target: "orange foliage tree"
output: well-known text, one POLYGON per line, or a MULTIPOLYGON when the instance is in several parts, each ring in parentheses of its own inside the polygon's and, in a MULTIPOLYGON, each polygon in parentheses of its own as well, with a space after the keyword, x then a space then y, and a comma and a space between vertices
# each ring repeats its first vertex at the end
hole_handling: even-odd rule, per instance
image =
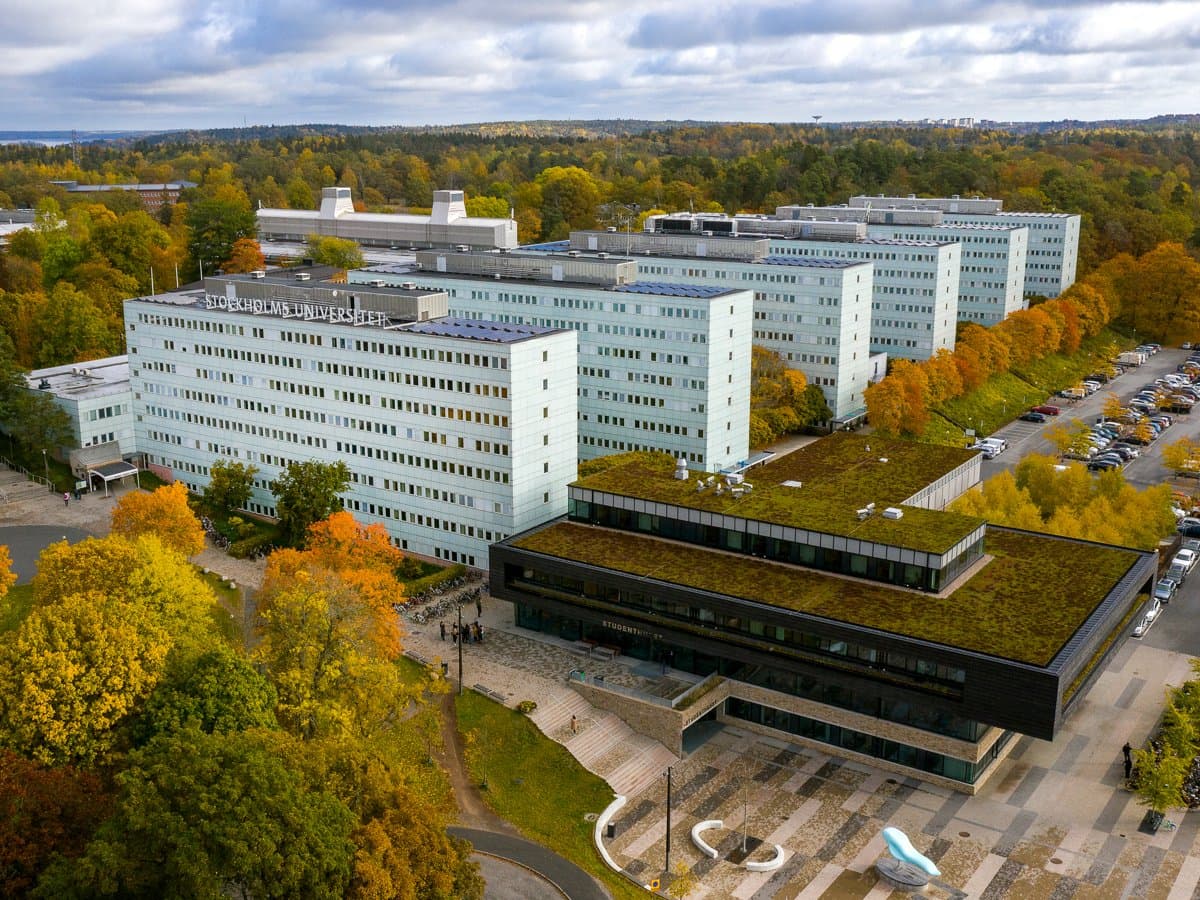
POLYGON ((223 271, 230 274, 237 273, 247 273, 265 268, 265 258, 258 241, 252 238, 244 237, 237 240, 233 243, 229 259, 222 264, 223 271))
POLYGON ((181 481, 160 487, 153 492, 131 491, 119 501, 112 514, 112 533, 132 538, 145 534, 156 535, 166 546, 190 557, 204 549, 204 530, 188 504, 188 493, 181 481))

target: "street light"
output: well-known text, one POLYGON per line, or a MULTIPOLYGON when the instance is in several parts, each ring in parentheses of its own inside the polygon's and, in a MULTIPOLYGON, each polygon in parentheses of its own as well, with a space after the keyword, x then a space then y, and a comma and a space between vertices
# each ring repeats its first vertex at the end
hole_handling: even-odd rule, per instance
POLYGON ((46 449, 42 449, 43 457, 45 476, 48 488, 52 488, 49 477, 48 468, 48 462, 47 453, 46 449))

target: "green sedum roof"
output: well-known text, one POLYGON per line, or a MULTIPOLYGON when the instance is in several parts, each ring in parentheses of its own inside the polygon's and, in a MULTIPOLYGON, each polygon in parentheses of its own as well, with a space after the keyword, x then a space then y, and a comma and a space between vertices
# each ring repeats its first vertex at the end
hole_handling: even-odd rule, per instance
POLYGON ((990 529, 985 548, 995 558, 946 598, 791 566, 630 533, 561 521, 511 542, 521 549, 720 594, 1038 666, 1046 666, 1141 555, 1137 551, 1027 533, 990 529))
POLYGON ((613 459, 613 464, 598 473, 580 479, 572 486, 853 538, 932 553, 944 553, 984 524, 981 518, 903 505, 905 500, 978 455, 978 451, 922 444, 870 435, 836 433, 744 473, 753 490, 736 499, 728 490, 718 496, 712 486, 698 493, 695 472, 687 482, 673 479, 674 461, 669 455, 639 453, 613 459), (900 506, 905 514, 898 520, 885 519, 881 513, 886 506, 900 506), (875 514, 860 522, 856 511, 875 502, 875 514), (803 486, 786 486, 785 481, 803 486))

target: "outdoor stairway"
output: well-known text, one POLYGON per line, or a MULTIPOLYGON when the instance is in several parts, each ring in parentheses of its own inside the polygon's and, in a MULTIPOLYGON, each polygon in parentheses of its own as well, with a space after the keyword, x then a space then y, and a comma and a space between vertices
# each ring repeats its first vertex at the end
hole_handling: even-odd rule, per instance
POLYGON ((635 732, 616 715, 596 708, 580 695, 566 686, 556 689, 531 717, 535 724, 549 737, 563 744, 583 766, 608 782, 616 793, 629 797, 635 796, 661 778, 667 766, 678 762, 678 758, 659 742, 635 732), (570 724, 572 714, 576 717, 578 733, 572 734, 570 724))
POLYGON ((14 502, 41 497, 48 497, 48 490, 45 485, 28 479, 21 473, 4 468, 0 468, 0 498, 5 502, 14 502))

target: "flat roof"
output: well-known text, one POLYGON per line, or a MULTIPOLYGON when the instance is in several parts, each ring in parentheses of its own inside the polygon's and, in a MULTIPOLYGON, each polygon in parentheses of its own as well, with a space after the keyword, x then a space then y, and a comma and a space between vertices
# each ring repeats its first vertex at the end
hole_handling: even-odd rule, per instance
POLYGON ((834 268, 841 269, 864 265, 871 265, 870 261, 864 260, 852 260, 841 258, 819 257, 803 257, 781 256, 765 256, 760 263, 766 265, 776 265, 818 268, 834 268))
POLYGON ((838 432, 742 473, 753 489, 737 497, 727 490, 718 495, 713 486, 698 492, 694 474, 686 481, 674 479, 675 461, 667 454, 624 454, 611 457, 612 465, 572 484, 576 487, 868 541, 932 553, 944 553, 985 524, 982 518, 904 505, 904 501, 978 455, 979 451, 838 432), (881 514, 886 506, 902 506, 904 514, 900 519, 887 519, 881 514), (874 514, 860 520, 857 511, 876 503, 874 514))
POLYGON ((888 246, 926 247, 933 248, 954 244, 959 241, 934 241, 914 240, 890 238, 829 238, 817 236, 789 235, 773 236, 773 239, 799 242, 804 241, 816 244, 834 244, 888 246))
POLYGON ((74 400, 98 398, 131 390, 128 357, 123 355, 95 360, 35 370, 26 374, 26 383, 30 389, 47 391, 57 397, 74 400))
POLYGON ((548 334, 560 333, 571 330, 543 326, 508 323, 500 323, 466 318, 445 317, 416 323, 403 329, 408 332, 434 336, 459 338, 500 343, 512 343, 548 334))
POLYGON ((901 636, 1041 667, 1046 667, 1144 554, 1135 550, 1006 529, 988 528, 986 542, 987 562, 952 593, 945 597, 643 535, 559 520, 508 542, 515 547, 635 576, 675 584, 901 636))

